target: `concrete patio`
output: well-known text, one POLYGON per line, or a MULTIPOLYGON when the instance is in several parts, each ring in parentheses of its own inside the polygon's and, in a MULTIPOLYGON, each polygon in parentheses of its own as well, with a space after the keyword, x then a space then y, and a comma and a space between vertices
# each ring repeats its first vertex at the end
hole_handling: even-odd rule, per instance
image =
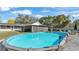
POLYGON ((64 51, 79 51, 79 35, 77 34, 75 35, 71 35, 71 38, 70 39, 63 50, 64 51))

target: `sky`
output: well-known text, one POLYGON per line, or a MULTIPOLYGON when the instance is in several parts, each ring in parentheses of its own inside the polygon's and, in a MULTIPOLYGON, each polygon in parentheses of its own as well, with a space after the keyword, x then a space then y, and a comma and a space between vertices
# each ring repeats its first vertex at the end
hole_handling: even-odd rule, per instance
POLYGON ((6 23, 9 18, 11 18, 15 19, 18 15, 19 14, 23 14, 32 16, 40 18, 41 17, 51 15, 49 16, 54 16, 62 14, 69 15, 72 17, 70 18, 75 18, 70 20, 73 21, 78 18, 79 18, 79 7, 0 7, 0 18, 4 24, 5 23, 6 23))

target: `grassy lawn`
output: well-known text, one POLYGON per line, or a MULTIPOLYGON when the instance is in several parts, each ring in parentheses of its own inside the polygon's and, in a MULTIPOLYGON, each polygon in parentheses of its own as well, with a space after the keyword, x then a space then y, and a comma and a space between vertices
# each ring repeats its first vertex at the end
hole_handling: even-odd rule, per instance
POLYGON ((10 31, 6 32, 0 32, 0 40, 7 38, 7 37, 19 34, 26 33, 24 32, 17 32, 13 31, 10 31))

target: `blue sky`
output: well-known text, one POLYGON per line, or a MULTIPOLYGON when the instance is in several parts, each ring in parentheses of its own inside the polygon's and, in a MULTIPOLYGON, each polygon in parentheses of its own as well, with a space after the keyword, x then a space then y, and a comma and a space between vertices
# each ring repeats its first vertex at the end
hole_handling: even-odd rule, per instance
MULTIPOLYGON (((53 16, 62 14, 69 15, 72 17, 76 18, 74 19, 78 18, 79 18, 79 7, 0 7, 0 16, 2 20, 2 22, 5 22, 3 23, 8 22, 6 21, 10 18, 14 18, 15 19, 16 18, 18 14, 23 14, 32 16, 40 18, 41 17, 50 15, 53 16)), ((72 19, 73 22, 75 20, 73 19, 72 19)))

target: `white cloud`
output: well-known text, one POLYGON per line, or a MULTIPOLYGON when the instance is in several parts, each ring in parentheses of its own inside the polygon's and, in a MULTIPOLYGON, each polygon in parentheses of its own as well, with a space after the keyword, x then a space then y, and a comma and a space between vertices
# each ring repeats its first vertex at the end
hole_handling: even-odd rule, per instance
POLYGON ((74 17, 79 17, 79 14, 73 14, 75 15, 71 15, 74 17))
POLYGON ((35 17, 39 18, 43 17, 43 15, 35 15, 35 17))
POLYGON ((57 15, 61 14, 70 15, 74 17, 75 17, 79 16, 79 10, 75 11, 67 11, 69 12, 64 11, 56 12, 57 15))
POLYGON ((56 13, 60 14, 66 14, 66 12, 64 11, 61 11, 56 13))
POLYGON ((2 20, 2 23, 7 23, 8 20, 2 20))
POLYGON ((19 11, 15 11, 11 13, 18 14, 24 14, 31 15, 33 13, 29 10, 21 10, 19 11))
POLYGON ((79 17, 79 10, 75 11, 67 12, 68 14, 74 17, 79 17))
POLYGON ((3 11, 8 11, 12 8, 8 7, 1 7, 0 10, 3 11))
POLYGON ((50 12, 50 10, 43 10, 40 12, 50 12))
POLYGON ((54 14, 59 15, 63 14, 67 16, 68 15, 70 15, 68 13, 64 11, 59 11, 61 12, 57 12, 54 14))
POLYGON ((79 13, 79 10, 75 11, 67 12, 71 14, 75 14, 79 13))
POLYGON ((78 15, 79 14, 79 10, 74 11, 64 12, 70 15, 78 15))

